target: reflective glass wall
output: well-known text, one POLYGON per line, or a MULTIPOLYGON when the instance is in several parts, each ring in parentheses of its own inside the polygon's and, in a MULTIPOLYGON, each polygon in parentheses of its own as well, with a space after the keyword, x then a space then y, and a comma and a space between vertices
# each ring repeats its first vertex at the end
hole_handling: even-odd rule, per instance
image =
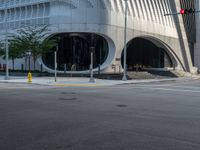
MULTIPOLYGON (((66 71, 82 71, 89 70, 89 68, 91 61, 91 47, 94 47, 94 68, 96 68, 104 63, 108 55, 108 46, 107 42, 104 38, 100 36, 95 34, 85 33, 63 33, 61 34, 55 35, 55 36, 51 38, 55 38, 55 37, 59 39, 58 46, 57 60, 58 66, 58 70, 63 71, 66 69, 66 71)), ((54 68, 54 52, 52 51, 48 53, 42 57, 44 64, 48 67, 52 69, 54 68)), ((56 49, 55 47, 54 50, 56 49)))

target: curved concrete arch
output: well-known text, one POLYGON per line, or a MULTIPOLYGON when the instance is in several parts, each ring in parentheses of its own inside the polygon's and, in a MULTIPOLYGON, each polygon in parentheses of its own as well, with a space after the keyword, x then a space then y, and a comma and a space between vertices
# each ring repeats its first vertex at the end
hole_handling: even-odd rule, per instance
MULTIPOLYGON (((175 65, 175 67, 179 67, 179 64, 184 71, 186 70, 183 64, 177 55, 169 45, 160 39, 157 38, 157 37, 146 35, 140 35, 142 36, 137 36, 131 39, 127 42, 127 47, 129 46, 134 39, 139 38, 147 40, 151 42, 155 45, 160 48, 163 48, 165 51, 169 56, 172 61, 173 65, 175 65)), ((121 57, 123 53, 123 52, 122 50, 121 57)))
POLYGON ((182 65, 181 66, 184 71, 186 71, 186 69, 181 61, 177 55, 169 45, 160 39, 157 38, 152 36, 140 36, 140 38, 143 38, 152 42, 153 43, 157 46, 164 49, 170 57, 172 59, 173 63, 177 68, 178 65, 182 65))
MULTIPOLYGON (((109 36, 98 34, 105 38, 108 43, 108 49, 109 47, 108 56, 106 60, 102 65, 101 68, 102 66, 102 70, 103 70, 107 69, 108 65, 109 67, 112 62, 115 56, 116 52, 116 47, 113 40, 111 38, 107 37, 109 36)), ((97 71, 98 71, 98 69, 94 70, 97 71)))
MULTIPOLYGON (((95 34, 105 39, 108 45, 108 54, 106 59, 102 65, 100 67, 101 71, 106 70, 109 65, 110 65, 114 58, 115 57, 116 49, 114 42, 112 39, 105 35, 97 33, 92 33, 90 34, 95 34)), ((44 70, 52 73, 54 72, 54 70, 50 68, 45 65, 42 59, 42 58, 41 56, 38 60, 38 63, 41 65, 42 64, 44 68, 44 70)), ((83 73, 88 73, 91 71, 89 70, 85 70, 83 71, 66 71, 66 73, 72 73, 76 74, 83 73)), ((63 33, 63 32, 56 32, 54 33, 47 36, 46 35, 46 39, 53 37, 56 35, 63 33)), ((98 68, 94 68, 93 71, 97 72, 98 70, 98 68)), ((83 33, 81 34, 87 33, 89 32, 79 32, 77 33, 83 33)), ((58 71, 58 73, 64 73, 64 71, 58 71)), ((69 33, 70 35, 70 32, 64 32, 65 33, 69 33)), ((73 33, 72 31, 71 33, 73 33)))

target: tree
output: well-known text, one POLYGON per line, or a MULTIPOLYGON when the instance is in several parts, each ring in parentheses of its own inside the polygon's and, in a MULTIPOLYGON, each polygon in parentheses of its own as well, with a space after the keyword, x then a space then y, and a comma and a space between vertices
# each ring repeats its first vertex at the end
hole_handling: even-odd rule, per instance
POLYGON ((0 58, 2 55, 3 57, 5 53, 3 44, 4 43, 0 42, 0 58))
MULTIPOLYGON (((23 56, 23 52, 21 48, 20 47, 20 43, 17 43, 19 42, 13 39, 12 39, 8 41, 10 42, 8 44, 9 48, 9 52, 8 50, 9 59, 13 60, 12 61, 12 66, 13 70, 15 69, 14 66, 15 66, 15 62, 14 62, 16 58, 22 58, 23 56)), ((0 56, 3 57, 4 60, 6 56, 5 47, 5 43, 0 42, 0 56)))
POLYGON ((15 59, 20 58, 21 58, 25 55, 23 55, 24 53, 22 48, 21 50, 21 46, 19 42, 18 44, 18 41, 14 40, 11 40, 9 43, 9 57, 12 61, 12 67, 14 71, 15 67, 14 69, 15 63, 15 59))
POLYGON ((50 52, 50 50, 57 45, 57 40, 55 39, 47 39, 48 30, 47 26, 42 26, 40 27, 30 27, 21 29, 17 31, 17 34, 12 37, 16 42, 17 40, 18 45, 21 49, 21 53, 22 51, 25 55, 26 52, 31 52, 31 55, 33 59, 34 63, 34 71, 35 69, 35 64, 37 59, 44 54, 50 52))

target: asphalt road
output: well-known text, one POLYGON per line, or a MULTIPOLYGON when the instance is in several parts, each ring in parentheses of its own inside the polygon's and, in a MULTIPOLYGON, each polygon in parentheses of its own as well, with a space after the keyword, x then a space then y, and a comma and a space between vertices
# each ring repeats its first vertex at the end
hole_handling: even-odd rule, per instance
POLYGON ((142 84, 124 85, 108 87, 54 87, 30 85, 10 84, 0 83, 0 150, 200 150, 200 81, 196 80, 195 81, 171 82, 142 84))

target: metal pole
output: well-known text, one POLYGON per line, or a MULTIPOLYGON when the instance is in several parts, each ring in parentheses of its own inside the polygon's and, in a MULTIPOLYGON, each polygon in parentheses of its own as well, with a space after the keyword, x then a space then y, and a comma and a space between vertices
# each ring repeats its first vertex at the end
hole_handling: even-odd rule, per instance
POLYGON ((57 82, 57 56, 58 46, 56 46, 56 51, 54 53, 54 58, 55 62, 54 67, 55 65, 55 82, 57 82))
POLYGON ((127 80, 127 67, 126 63, 127 51, 127 20, 128 6, 128 0, 124 0, 125 2, 125 22, 124 37, 124 69, 123 76, 122 80, 125 81, 127 80))
POLYGON ((67 64, 64 64, 64 74, 66 74, 67 66, 67 64))
POLYGON ((101 65, 102 53, 102 48, 100 48, 100 58, 98 70, 98 73, 100 76, 101 72, 101 65))
POLYGON ((30 60, 31 54, 29 52, 29 73, 31 69, 30 68, 30 62, 31 64, 30 60))
POLYGON ((91 47, 91 58, 90 71, 90 78, 89 82, 94 83, 95 81, 93 75, 93 55, 94 47, 91 47))
POLYGON ((28 70, 30 73, 31 69, 30 65, 31 63, 31 51, 28 51, 26 54, 26 59, 28 56, 28 70))
POLYGON ((6 35, 5 40, 6 54, 6 73, 5 80, 9 80, 9 53, 8 50, 9 52, 8 47, 8 28, 7 21, 8 23, 7 17, 8 19, 8 11, 7 13, 8 9, 8 3, 6 3, 5 19, 5 33, 6 31, 5 35, 6 33, 5 37, 6 35))

